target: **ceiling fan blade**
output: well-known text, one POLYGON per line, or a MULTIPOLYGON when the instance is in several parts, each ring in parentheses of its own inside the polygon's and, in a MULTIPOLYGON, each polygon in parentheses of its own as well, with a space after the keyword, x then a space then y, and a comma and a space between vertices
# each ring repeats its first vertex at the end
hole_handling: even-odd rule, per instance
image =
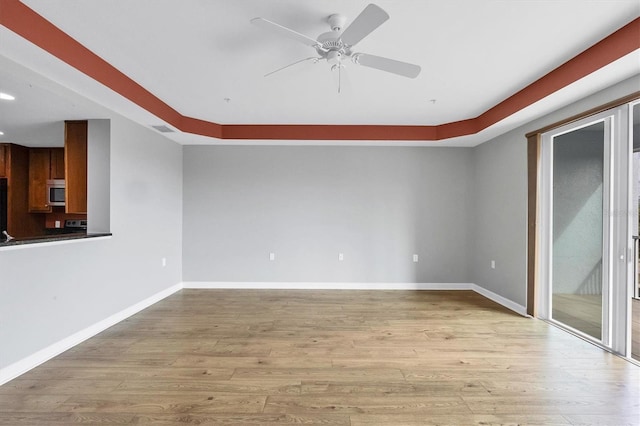
POLYGON ((259 17, 258 17, 251 20, 250 22, 255 25, 259 27, 297 41, 309 46, 315 47, 319 45, 318 41, 281 25, 259 17))
POLYGON ((369 4, 342 33, 341 38, 343 43, 349 46, 354 46, 383 23, 390 18, 389 16, 385 11, 375 4, 369 4))
POLYGON ((394 60, 387 58, 361 53, 353 55, 353 61, 358 64, 364 66, 392 73, 410 78, 416 78, 421 71, 421 66, 394 60))
POLYGON ((285 66, 270 72, 264 75, 264 77, 266 77, 273 74, 278 72, 295 65, 309 60, 315 60, 316 62, 322 58, 313 57, 309 57, 294 62, 285 66))

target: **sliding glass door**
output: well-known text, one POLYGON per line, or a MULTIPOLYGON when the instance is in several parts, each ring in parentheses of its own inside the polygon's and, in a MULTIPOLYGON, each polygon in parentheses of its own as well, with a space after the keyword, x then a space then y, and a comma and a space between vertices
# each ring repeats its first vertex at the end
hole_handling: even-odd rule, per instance
POLYGON ((537 298, 538 316, 615 352, 628 356, 631 352, 631 300, 635 283, 636 259, 633 236, 637 229, 637 199, 633 190, 633 144, 631 138, 636 103, 624 104, 606 111, 575 121, 542 134, 539 181, 540 195, 540 207, 538 212, 539 270, 539 289, 537 298))
POLYGON ((609 180, 610 118, 605 118, 579 127, 572 126, 571 130, 558 132, 550 137, 551 173, 551 206, 550 295, 551 319, 599 341, 607 341, 608 315, 609 262, 607 258, 609 230, 607 215, 609 200, 609 180))
POLYGON ((640 362, 640 121, 640 103, 635 103, 631 105, 629 117, 631 134, 632 164, 632 192, 630 205, 632 213, 632 218, 630 226, 630 237, 633 244, 634 252, 631 270, 631 279, 632 287, 631 298, 632 298, 630 310, 631 310, 630 331, 631 336, 628 343, 630 347, 630 357, 640 362))

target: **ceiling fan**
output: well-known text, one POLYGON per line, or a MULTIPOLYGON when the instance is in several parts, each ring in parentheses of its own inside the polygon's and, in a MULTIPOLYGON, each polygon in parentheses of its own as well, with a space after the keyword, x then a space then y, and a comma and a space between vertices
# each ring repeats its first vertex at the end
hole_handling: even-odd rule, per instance
MULTIPOLYGON (((312 61, 316 63, 325 59, 331 66, 331 70, 338 70, 339 75, 344 66, 343 61, 349 58, 356 64, 380 70, 410 78, 414 78, 418 76, 421 70, 420 66, 383 57, 362 53, 357 53, 352 50, 353 47, 387 20, 389 16, 383 9, 374 4, 368 4, 348 27, 344 28, 348 18, 340 14, 331 14, 327 20, 332 30, 321 34, 315 39, 263 18, 259 17, 252 19, 251 23, 257 26, 297 41, 314 48, 318 56, 314 56, 302 59, 266 74, 265 77, 305 61, 312 61)), ((339 78, 338 92, 340 92, 340 76, 339 78)))

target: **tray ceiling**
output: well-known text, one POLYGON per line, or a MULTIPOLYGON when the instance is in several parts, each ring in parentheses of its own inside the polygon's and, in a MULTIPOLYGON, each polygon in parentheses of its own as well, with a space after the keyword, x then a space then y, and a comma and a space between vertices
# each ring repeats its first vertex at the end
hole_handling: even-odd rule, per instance
MULTIPOLYGON (((115 0, 96 2, 73 0, 26 0, 22 2, 179 114, 202 122, 227 125, 328 125, 435 126, 478 117, 638 17, 640 10, 638 1, 524 1, 480 0, 437 1, 412 0, 375 2, 390 14, 390 19, 362 41, 356 50, 418 64, 423 72, 414 80, 347 63, 344 70, 341 94, 337 92, 337 76, 326 63, 302 63, 265 78, 264 74, 314 53, 310 47, 270 33, 249 23, 252 18, 261 16, 314 38, 330 29, 325 19, 332 13, 342 13, 352 20, 368 3, 350 0, 331 1, 196 0, 182 1, 160 0, 115 0)), ((137 107, 87 83, 43 52, 40 60, 5 31, 6 48, 0 46, 0 54, 38 72, 103 105, 152 124, 168 124, 162 117, 155 120, 144 113, 127 111, 137 107)), ((640 71, 627 57, 627 66, 612 67, 579 93, 557 97, 556 108, 640 71)), ((180 143, 203 143, 199 137, 174 136, 180 143)))

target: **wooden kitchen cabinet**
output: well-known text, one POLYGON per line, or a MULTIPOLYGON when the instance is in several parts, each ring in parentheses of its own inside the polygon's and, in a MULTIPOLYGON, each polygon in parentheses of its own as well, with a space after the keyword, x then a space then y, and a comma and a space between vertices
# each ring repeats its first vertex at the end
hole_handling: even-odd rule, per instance
POLYGON ((60 148, 31 148, 29 151, 29 212, 34 213, 48 213, 52 211, 52 207, 48 205, 47 194, 47 180, 54 179, 64 179, 64 149, 60 148))
POLYGON ((4 148, 5 160, 5 171, 8 182, 7 213, 7 232, 14 237, 19 238, 35 237, 43 235, 44 229, 44 215, 29 213, 28 209, 29 205, 29 148, 14 144, 5 144, 0 146, 4 148))
POLYGON ((50 150, 45 148, 34 148, 29 150, 29 212, 34 213, 51 212, 52 208, 47 203, 46 183, 50 176, 50 150))
POLYGON ((50 179, 65 179, 65 173, 64 158, 65 156, 64 152, 64 148, 50 148, 50 179))
POLYGON ((66 205, 65 209, 66 213, 72 213, 87 214, 87 145, 88 125, 88 121, 65 121, 65 148, 64 152, 65 156, 64 162, 65 168, 66 192, 66 205))
POLYGON ((5 144, 0 144, 0 177, 7 177, 7 165, 6 167, 7 159, 7 154, 8 148, 6 148, 5 144))

